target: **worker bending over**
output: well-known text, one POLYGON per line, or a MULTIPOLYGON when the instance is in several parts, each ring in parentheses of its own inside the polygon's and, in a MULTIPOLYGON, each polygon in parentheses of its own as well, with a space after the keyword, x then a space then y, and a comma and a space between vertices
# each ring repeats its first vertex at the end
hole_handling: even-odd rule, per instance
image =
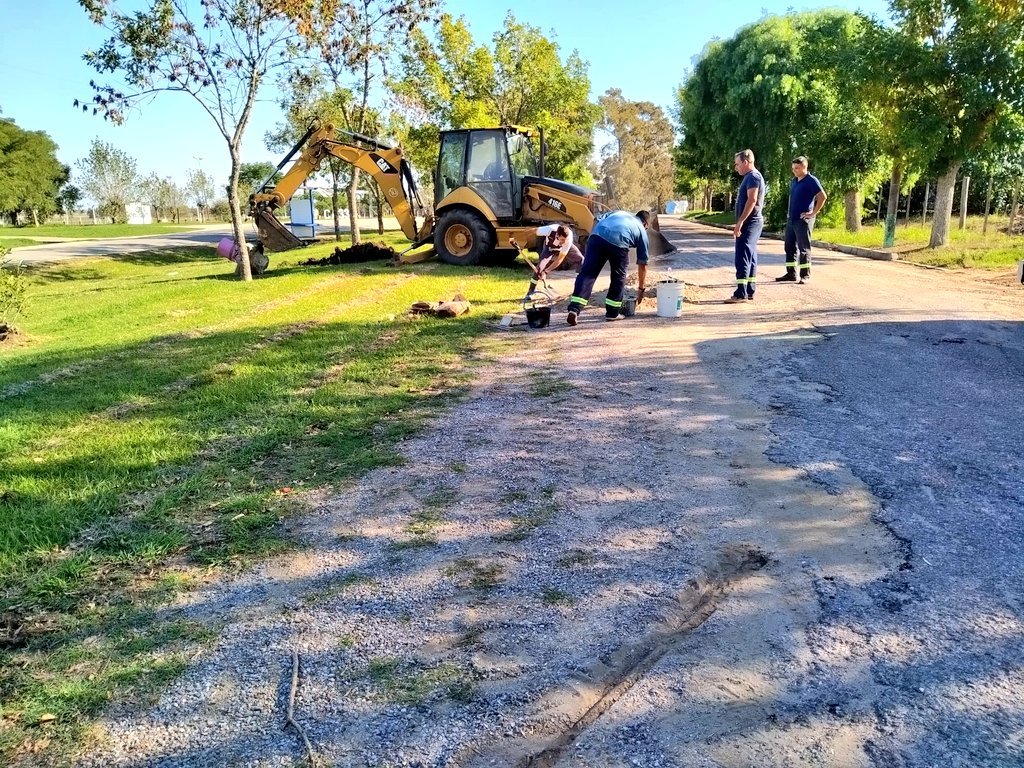
MULTIPOLYGON (((540 254, 539 262, 536 269, 538 279, 543 280, 551 272, 561 268, 578 270, 583 261, 583 255, 575 244, 572 230, 566 224, 554 224, 538 227, 535 231, 535 235, 545 238, 540 254)), ((514 238, 510 237, 509 242, 512 246, 518 249, 519 245, 514 238)))
POLYGON ((616 320, 621 317, 622 299, 627 274, 630 248, 636 248, 638 271, 638 307, 642 301, 645 288, 649 246, 647 233, 650 217, 648 211, 642 210, 635 214, 625 211, 614 211, 600 218, 587 241, 585 254, 580 272, 577 277, 568 308, 567 323, 573 327, 577 324, 579 314, 589 301, 596 280, 606 263, 610 263, 611 278, 605 302, 606 320, 616 320))

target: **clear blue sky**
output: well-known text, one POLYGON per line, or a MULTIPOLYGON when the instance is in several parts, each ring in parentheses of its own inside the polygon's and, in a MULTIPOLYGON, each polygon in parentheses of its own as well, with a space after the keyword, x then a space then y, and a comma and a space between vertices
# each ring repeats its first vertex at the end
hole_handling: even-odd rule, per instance
MULTIPOLYGON (((165 93, 130 115, 121 127, 72 108, 73 99, 91 99, 90 79, 98 76, 81 61, 83 52, 101 43, 104 31, 92 24, 74 0, 36 0, 32 2, 3 2, 3 25, 0 36, 0 112, 26 129, 46 131, 59 146, 59 159, 73 167, 95 137, 109 141, 136 158, 141 173, 155 172, 182 182, 187 169, 202 167, 220 183, 226 181, 230 164, 225 144, 210 119, 188 95, 165 93)), ((673 93, 695 58, 712 38, 728 38, 739 28, 769 14, 826 7, 861 10, 884 18, 888 13, 886 0, 722 0, 671 0, 660 4, 612 2, 608 0, 518 0, 513 7, 516 18, 539 26, 559 43, 563 57, 575 48, 588 63, 594 99, 610 87, 620 88, 627 99, 651 101, 668 109, 673 93)), ((448 11, 467 16, 476 42, 489 42, 512 5, 491 0, 447 0, 448 11)), ((262 93, 243 147, 244 161, 278 160, 263 144, 263 134, 279 120, 273 86, 269 84, 262 93)), ((132 0, 128 5, 140 7, 143 0, 132 0)))

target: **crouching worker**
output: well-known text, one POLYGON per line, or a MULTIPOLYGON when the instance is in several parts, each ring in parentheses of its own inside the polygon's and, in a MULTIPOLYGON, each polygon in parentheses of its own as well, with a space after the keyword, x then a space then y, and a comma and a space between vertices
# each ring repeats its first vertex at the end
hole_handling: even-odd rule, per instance
MULTIPOLYGON (((538 265, 536 269, 538 280, 544 280, 550 272, 560 269, 571 269, 578 272, 583 260, 583 256, 579 249, 574 243, 574 237, 571 229, 566 224, 554 224, 540 227, 536 229, 535 234, 544 238, 544 242, 540 253, 538 265)), ((509 241, 512 246, 518 249, 519 245, 514 238, 510 237, 509 241)))
POLYGON ((647 232, 651 215, 644 210, 634 214, 624 211, 611 212, 599 219, 587 242, 582 266, 575 283, 574 290, 569 303, 567 321, 569 325, 576 326, 580 313, 587 304, 592 293, 596 280, 606 263, 610 263, 611 279, 605 302, 606 320, 618 320, 621 316, 623 293, 627 274, 630 248, 636 248, 638 269, 638 292, 637 307, 641 304, 645 288, 649 246, 647 232))

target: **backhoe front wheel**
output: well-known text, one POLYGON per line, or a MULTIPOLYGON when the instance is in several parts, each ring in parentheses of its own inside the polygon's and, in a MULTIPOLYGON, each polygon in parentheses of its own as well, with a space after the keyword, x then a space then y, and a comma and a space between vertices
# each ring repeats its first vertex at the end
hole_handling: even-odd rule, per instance
POLYGON ((435 248, 441 260, 446 263, 465 266, 478 264, 482 258, 493 250, 494 242, 494 234, 484 219, 477 214, 463 209, 456 209, 445 213, 441 216, 435 235, 435 248))

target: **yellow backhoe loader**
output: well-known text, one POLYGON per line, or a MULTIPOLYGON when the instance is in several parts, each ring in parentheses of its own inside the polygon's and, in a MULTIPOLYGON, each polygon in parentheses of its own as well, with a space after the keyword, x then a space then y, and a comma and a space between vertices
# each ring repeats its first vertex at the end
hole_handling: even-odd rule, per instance
POLYGON ((595 218, 604 208, 590 189, 544 176, 543 133, 539 163, 531 142, 531 131, 513 127, 441 131, 438 162, 434 174, 435 199, 432 213, 428 213, 419 196, 412 171, 400 148, 363 135, 335 130, 333 124, 316 122, 278 166, 279 171, 297 155, 290 168, 272 188, 266 183, 249 200, 265 250, 281 251, 304 245, 274 215, 329 155, 340 159, 371 175, 391 207, 406 237, 416 246, 432 243, 440 259, 450 264, 473 265, 497 250, 507 252, 511 261, 517 255, 508 238, 532 243, 536 226, 561 221, 572 226, 581 244, 593 229, 595 218))

